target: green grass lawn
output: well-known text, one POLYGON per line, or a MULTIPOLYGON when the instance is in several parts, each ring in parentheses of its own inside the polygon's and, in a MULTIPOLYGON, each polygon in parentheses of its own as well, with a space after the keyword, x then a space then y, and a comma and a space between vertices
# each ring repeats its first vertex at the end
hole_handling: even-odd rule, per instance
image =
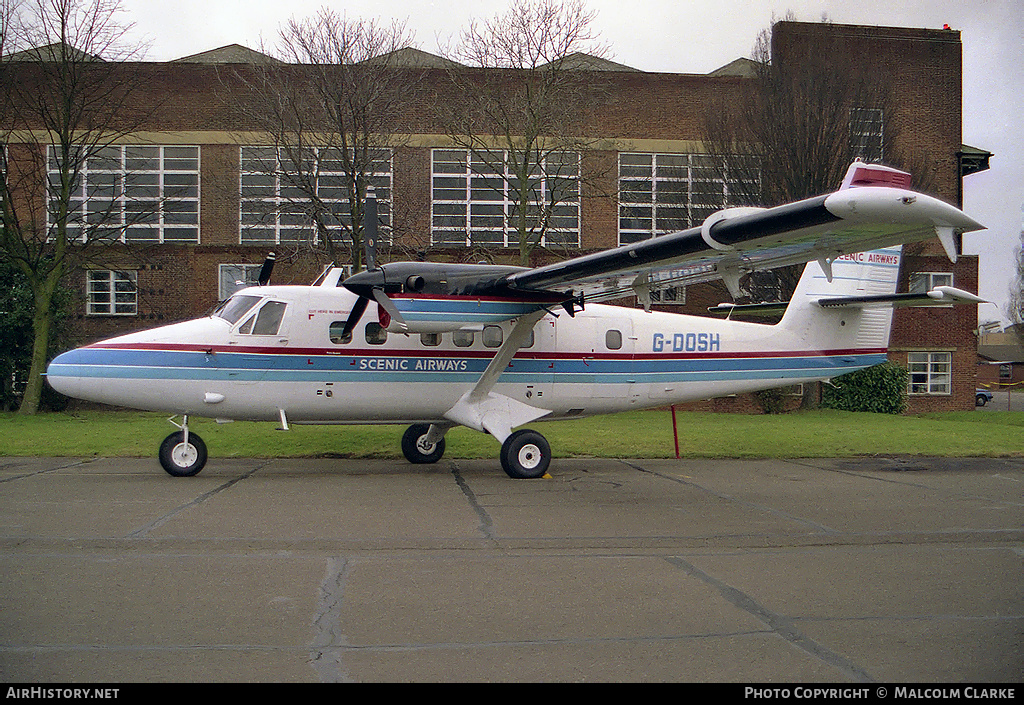
MULTIPOLYGON (((768 416, 679 412, 677 416, 681 457, 691 458, 760 458, 847 457, 877 455, 963 456, 1024 456, 1024 412, 951 412, 906 416, 820 410, 768 416)), ((120 411, 91 411, 22 417, 15 414, 0 414, 0 456, 154 457, 163 438, 174 429, 163 415, 120 411)), ((401 458, 400 439, 405 426, 292 426, 290 432, 276 430, 276 424, 241 422, 220 425, 211 420, 193 419, 190 428, 205 439, 211 457, 318 457, 401 458)), ((588 457, 654 458, 675 456, 671 416, 669 410, 655 410, 530 425, 548 438, 555 457, 588 457)), ((446 458, 494 458, 499 446, 491 436, 460 427, 448 433, 446 458)))

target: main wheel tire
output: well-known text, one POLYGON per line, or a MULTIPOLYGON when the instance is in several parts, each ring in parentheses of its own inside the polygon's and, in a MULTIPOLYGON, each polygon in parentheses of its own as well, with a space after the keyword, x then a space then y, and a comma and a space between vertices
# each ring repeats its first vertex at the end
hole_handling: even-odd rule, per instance
POLYGON ((167 473, 176 477, 187 477, 196 475, 203 469, 207 460, 207 449, 201 437, 191 431, 188 436, 188 445, 184 443, 184 431, 177 431, 166 437, 160 446, 159 459, 162 466, 167 473))
POLYGON ((985 406, 987 402, 987 398, 982 395, 976 395, 976 406, 985 406))
POLYGON ((502 467, 511 478, 518 479, 533 479, 542 477, 546 474, 551 460, 551 452, 549 444, 541 434, 528 429, 524 429, 513 433, 506 439, 502 445, 500 456, 502 467))
POLYGON ((409 427, 403 435, 401 445, 404 456, 411 464, 432 464, 440 460, 445 451, 445 441, 444 437, 434 444, 426 444, 424 440, 429 430, 430 426, 426 424, 417 424, 409 427))

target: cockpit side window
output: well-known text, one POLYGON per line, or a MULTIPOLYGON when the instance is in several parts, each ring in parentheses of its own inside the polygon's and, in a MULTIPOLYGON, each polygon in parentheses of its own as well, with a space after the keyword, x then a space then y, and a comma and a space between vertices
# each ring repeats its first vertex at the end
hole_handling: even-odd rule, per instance
POLYGON ((238 334, 250 335, 274 335, 278 333, 286 306, 285 302, 273 301, 267 301, 257 312, 252 314, 237 330, 238 334))
POLYGON ((252 330, 252 335, 276 335, 280 327, 286 307, 286 303, 275 301, 268 301, 260 310, 252 330))
POLYGON ((232 325, 238 321, 250 310, 258 303, 261 297, 249 295, 236 295, 227 300, 213 315, 225 319, 232 325))

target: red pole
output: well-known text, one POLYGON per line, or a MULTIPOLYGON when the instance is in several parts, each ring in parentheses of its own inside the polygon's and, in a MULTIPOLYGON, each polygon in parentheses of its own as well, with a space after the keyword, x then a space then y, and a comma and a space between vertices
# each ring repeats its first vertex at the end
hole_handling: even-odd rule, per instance
POLYGON ((679 444, 675 409, 674 405, 671 405, 671 411, 673 427, 674 438, 675 446, 675 455, 676 459, 680 459, 679 444))

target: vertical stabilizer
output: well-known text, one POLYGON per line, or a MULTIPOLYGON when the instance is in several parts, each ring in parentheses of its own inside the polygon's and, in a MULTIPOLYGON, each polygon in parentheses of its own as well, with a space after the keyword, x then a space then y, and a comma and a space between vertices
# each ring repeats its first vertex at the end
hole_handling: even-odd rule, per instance
POLYGON ((894 247, 841 256, 826 265, 831 275, 817 262, 808 262, 779 327, 802 339, 807 346, 818 349, 885 350, 888 346, 892 317, 891 306, 840 309, 823 309, 817 302, 822 299, 841 297, 888 295, 896 293, 901 261, 901 247, 894 247))

